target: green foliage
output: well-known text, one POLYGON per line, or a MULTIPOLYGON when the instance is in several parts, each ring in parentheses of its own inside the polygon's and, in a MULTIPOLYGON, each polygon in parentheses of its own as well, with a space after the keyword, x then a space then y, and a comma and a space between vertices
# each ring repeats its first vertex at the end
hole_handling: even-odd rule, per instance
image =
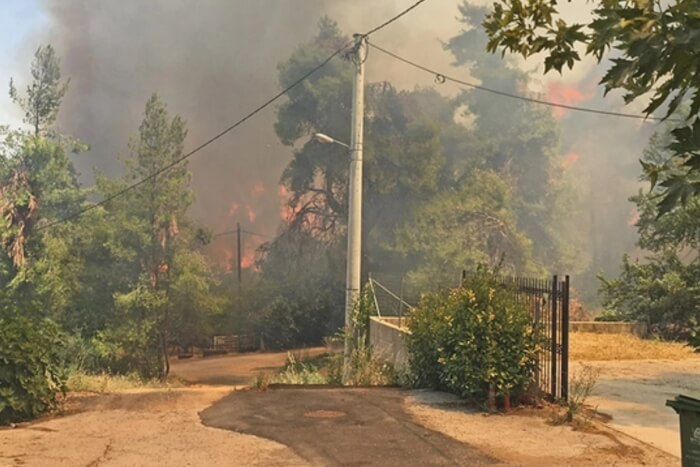
POLYGON ((474 275, 467 279, 461 288, 440 291, 424 296, 419 306, 410 313, 408 323, 411 333, 408 337, 410 367, 418 385, 447 390, 463 397, 484 400, 491 385, 499 395, 519 395, 528 389, 535 369, 540 342, 538 331, 532 327, 528 313, 516 303, 514 293, 499 282, 498 278, 484 268, 480 268, 474 275))
POLYGON ((20 96, 12 80, 10 82, 10 96, 14 103, 18 104, 25 113, 25 123, 30 124, 34 130, 34 134, 38 136, 40 132, 44 131, 55 122, 63 98, 68 89, 68 81, 61 82, 60 62, 51 44, 45 46, 41 46, 36 50, 31 68, 32 83, 26 88, 26 97, 20 96))
POLYGON ((431 199, 417 209, 413 221, 402 229, 397 229, 395 249, 418 258, 420 265, 408 275, 412 286, 420 290, 432 290, 441 285, 454 283, 455 274, 464 268, 472 269, 481 264, 488 264, 492 267, 499 265, 505 257, 507 266, 513 270, 525 271, 531 259, 531 242, 518 228, 512 193, 506 181, 494 171, 476 171, 455 190, 447 190, 431 199))
MULTIPOLYGON (((559 127, 550 110, 530 102, 512 100, 496 106, 491 95, 468 89, 458 97, 458 102, 463 106, 465 117, 475 121, 470 129, 472 143, 468 148, 469 158, 480 162, 473 170, 492 171, 504 180, 509 189, 509 209, 515 216, 517 230, 529 241, 529 249, 515 251, 519 258, 531 254, 530 269, 536 264, 542 269, 575 271, 582 264, 578 256, 581 238, 572 221, 575 217, 574 202, 575 192, 571 181, 561 167, 560 138, 559 127)), ((488 39, 479 26, 489 10, 465 2, 460 8, 461 20, 465 25, 464 29, 447 43, 446 47, 453 55, 458 65, 467 66, 471 75, 490 86, 506 92, 518 94, 529 87, 531 75, 525 72, 515 62, 483 53, 488 39)), ((462 180, 475 176, 468 172, 462 175, 462 180)), ((519 260, 506 256, 506 262, 519 260)), ((521 273, 531 272, 526 269, 521 273)))
POLYGON ((247 305, 250 310, 255 310, 253 325, 262 336, 267 347, 274 348, 289 348, 294 346, 320 343, 323 337, 331 334, 343 324, 344 278, 338 264, 337 247, 324 241, 305 231, 291 230, 262 247, 261 274, 260 281, 254 291, 255 296, 247 305))
POLYGON ((162 315, 162 311, 166 305, 166 298, 162 292, 154 290, 143 284, 128 293, 120 294, 115 297, 117 312, 114 322, 109 326, 96 334, 93 342, 100 359, 100 366, 110 372, 121 374, 128 374, 137 371, 141 377, 148 379, 164 376, 165 368, 163 347, 164 343, 159 324, 162 315))
POLYGON ((319 372, 319 368, 315 365, 299 360, 292 354, 288 353, 287 361, 283 370, 274 376, 271 380, 272 383, 285 384, 327 384, 327 378, 319 372))
POLYGON ((60 357, 60 349, 64 342, 64 337, 56 324, 48 320, 33 320, 17 314, 8 313, 0 318, 0 425, 34 417, 54 407, 57 401, 57 395, 65 391, 65 376, 63 372, 63 363, 60 357))
MULTIPOLYGON (((700 246, 700 199, 694 198, 666 215, 659 217, 660 208, 657 203, 659 192, 641 193, 631 198, 636 205, 640 217, 636 225, 639 235, 638 246, 644 250, 647 257, 642 260, 633 261, 627 256, 623 257, 621 274, 612 280, 601 276, 601 292, 608 315, 625 320, 647 322, 664 337, 688 339, 693 345, 700 347, 697 335, 700 318, 700 257, 698 253, 700 246)), ((672 168, 680 163, 666 147, 672 127, 668 126, 653 136, 641 162, 664 164, 672 168)))
POLYGON ((673 114, 686 98, 690 103, 688 125, 673 132, 674 141, 667 147, 683 162, 683 174, 668 173, 664 167, 649 163, 643 167, 653 183, 661 181, 663 196, 659 204, 659 214, 663 214, 700 192, 698 180, 700 165, 700 80, 697 70, 700 65, 700 4, 695 0, 679 0, 671 2, 612 0, 599 0, 594 3, 591 20, 587 23, 567 23, 559 13, 556 0, 503 0, 494 4, 493 9, 483 24, 489 36, 488 50, 517 53, 525 57, 545 52, 545 72, 553 69, 561 72, 565 67, 572 68, 581 58, 578 51, 584 45, 586 54, 601 62, 609 50, 616 55, 601 82, 607 92, 617 89, 625 90, 624 100, 628 103, 652 92, 651 98, 645 110, 648 116, 665 105, 667 117, 673 114))

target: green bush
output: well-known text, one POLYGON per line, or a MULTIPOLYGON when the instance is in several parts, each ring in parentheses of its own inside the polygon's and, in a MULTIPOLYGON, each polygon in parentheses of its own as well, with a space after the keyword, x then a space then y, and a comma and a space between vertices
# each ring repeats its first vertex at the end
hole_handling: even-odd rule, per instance
POLYGON ((65 392, 65 376, 60 354, 63 343, 63 336, 56 324, 49 320, 33 320, 20 316, 5 316, 0 319, 0 425, 32 418, 54 407, 57 401, 57 394, 65 392))
POLYGON ((531 324, 528 312, 516 303, 513 291, 502 285, 492 273, 481 269, 466 281, 461 288, 440 291, 424 296, 419 306, 410 313, 408 322, 411 333, 408 338, 409 360, 415 384, 449 391, 466 398, 483 400, 488 395, 489 387, 494 386, 497 395, 519 395, 529 388, 536 365, 541 340, 531 324))

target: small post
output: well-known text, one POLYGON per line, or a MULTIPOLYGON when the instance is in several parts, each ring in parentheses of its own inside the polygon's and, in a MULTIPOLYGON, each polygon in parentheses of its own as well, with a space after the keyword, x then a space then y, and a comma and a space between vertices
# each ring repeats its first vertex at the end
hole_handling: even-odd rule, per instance
POLYGON ((569 294, 570 286, 570 279, 569 275, 566 275, 563 285, 562 320, 561 326, 562 330, 562 340, 561 345, 562 349, 561 386, 561 391, 562 399, 566 401, 568 398, 569 361, 569 314, 570 310, 569 305, 570 298, 569 294))
POLYGON ((238 292, 239 301, 241 296, 242 272, 241 239, 241 230, 240 223, 237 223, 237 270, 238 292))
POLYGON ((554 399, 557 399, 557 338, 558 326, 557 321, 559 296, 558 293, 558 276, 554 274, 552 282, 551 311, 551 350, 551 394, 554 399))
POLYGON ((402 320, 403 297, 403 292, 404 282, 403 277, 401 277, 400 282, 400 289, 399 293, 400 301, 399 299, 398 320, 398 327, 401 328, 402 320))

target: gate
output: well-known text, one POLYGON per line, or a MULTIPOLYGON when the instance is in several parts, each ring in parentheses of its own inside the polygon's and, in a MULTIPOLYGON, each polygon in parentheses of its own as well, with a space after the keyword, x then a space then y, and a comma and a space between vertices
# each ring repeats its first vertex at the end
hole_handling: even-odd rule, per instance
POLYGON ((516 300, 528 310, 532 318, 533 325, 543 338, 544 344, 538 360, 538 369, 535 375, 535 381, 540 391, 554 400, 567 400, 568 396, 569 368, 569 294, 570 280, 568 275, 561 281, 558 276, 554 275, 551 280, 516 277, 502 277, 504 285, 512 287, 516 296, 516 300))

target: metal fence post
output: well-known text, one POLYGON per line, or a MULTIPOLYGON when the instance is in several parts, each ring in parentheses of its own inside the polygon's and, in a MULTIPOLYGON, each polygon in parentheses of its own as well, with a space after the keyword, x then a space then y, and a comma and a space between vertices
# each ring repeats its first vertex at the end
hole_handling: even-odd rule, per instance
POLYGON ((557 323, 558 307, 559 298, 558 293, 558 276, 554 274, 552 282, 551 303, 552 308, 551 337, 551 394, 556 400, 557 396, 557 337, 558 327, 557 323))
POLYGON ((570 286, 570 278, 567 274, 563 284, 562 319, 561 328, 562 326, 562 364, 561 373, 562 378, 561 383, 561 393, 564 400, 568 399, 569 362, 569 304, 570 298, 569 294, 570 286))

